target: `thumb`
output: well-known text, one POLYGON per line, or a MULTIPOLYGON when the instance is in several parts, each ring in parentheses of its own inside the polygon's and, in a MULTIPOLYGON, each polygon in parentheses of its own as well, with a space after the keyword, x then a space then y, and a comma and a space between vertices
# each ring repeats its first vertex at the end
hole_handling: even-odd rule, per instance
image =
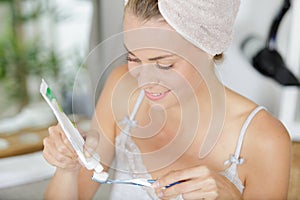
POLYGON ((95 154, 97 148, 99 143, 99 135, 97 131, 95 130, 91 130, 87 132, 83 132, 82 134, 85 139, 84 148, 84 153, 87 158, 92 157, 93 154, 95 154))

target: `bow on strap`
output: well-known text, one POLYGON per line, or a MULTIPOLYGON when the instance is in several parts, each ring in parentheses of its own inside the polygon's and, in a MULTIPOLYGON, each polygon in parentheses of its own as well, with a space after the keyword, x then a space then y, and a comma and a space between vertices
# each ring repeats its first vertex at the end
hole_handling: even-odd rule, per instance
POLYGON ((235 155, 231 154, 229 158, 229 159, 224 162, 224 165, 229 165, 227 164, 232 163, 238 165, 242 164, 244 162, 244 158, 237 158, 235 155))
POLYGON ((126 115, 123 120, 118 124, 123 125, 127 125, 133 128, 135 128, 137 125, 137 120, 130 120, 126 115))

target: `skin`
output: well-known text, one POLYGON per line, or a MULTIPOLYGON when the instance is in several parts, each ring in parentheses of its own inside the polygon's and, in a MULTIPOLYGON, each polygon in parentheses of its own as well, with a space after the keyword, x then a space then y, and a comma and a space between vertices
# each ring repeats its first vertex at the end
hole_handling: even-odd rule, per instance
MULTIPOLYGON (((184 199, 287 199, 290 163, 290 138, 284 126, 275 118, 266 111, 261 111, 255 116, 247 130, 240 156, 245 158, 245 162, 238 166, 239 177, 245 186, 244 194, 240 193, 234 185, 219 173, 227 168, 223 163, 234 151, 242 125, 251 112, 258 105, 225 87, 226 105, 226 112, 224 124, 219 139, 213 149, 206 157, 199 159, 198 153, 208 127, 211 114, 209 96, 209 92, 204 80, 194 67, 183 59, 175 55, 155 61, 150 59, 155 57, 169 55, 170 53, 159 50, 130 50, 131 39, 126 39, 125 44, 130 52, 128 65, 121 66, 112 72, 100 97, 93 121, 92 131, 86 134, 86 144, 85 148, 89 154, 96 151, 100 156, 106 171, 113 158, 114 146, 114 138, 120 133, 120 129, 116 123, 114 118, 120 118, 129 112, 124 107, 113 111, 108 105, 113 101, 118 101, 113 98, 116 92, 116 86, 122 83, 124 94, 121 92, 116 95, 121 98, 128 91, 133 91, 128 102, 131 110, 136 100, 140 88, 150 93, 162 93, 168 91, 165 97, 158 101, 144 100, 136 116, 139 121, 140 127, 144 128, 152 122, 150 112, 154 105, 160 105, 167 117, 162 128, 149 138, 143 139, 137 137, 132 138, 143 154, 159 150, 175 138, 175 134, 188 134, 183 131, 177 132, 178 127, 174 126, 181 120, 178 116, 180 109, 188 109, 191 99, 195 97, 201 113, 200 125, 191 144, 181 156, 173 162, 160 168, 155 168, 143 157, 145 165, 153 178, 158 179, 153 185, 158 196, 162 199, 171 199, 181 194, 184 199), (177 83, 186 79, 193 90, 193 94, 181 92, 183 90, 182 85, 177 83), (133 84, 119 81, 129 73, 133 84), (167 188, 163 187, 177 181, 185 181, 180 184, 167 188), (159 69, 158 64, 162 66, 168 66, 172 65, 172 69, 159 69), (146 68, 138 67, 142 65, 151 65, 146 68), (177 98, 181 99, 180 105, 177 98)), ((45 199, 91 199, 100 185, 90 180, 93 173, 81 167, 75 154, 58 125, 49 129, 50 136, 44 139, 44 157, 51 164, 57 167, 56 172, 47 189, 45 195, 45 199)), ((154 18, 146 22, 133 15, 130 11, 125 10, 124 29, 126 31, 138 28, 149 27, 158 27, 172 30, 172 28, 160 18, 154 18)), ((200 50, 201 62, 212 69, 213 60, 211 56, 200 50)), ((183 121, 182 126, 187 129, 189 124, 183 121)), ((157 162, 164 158, 157 156, 157 162)))

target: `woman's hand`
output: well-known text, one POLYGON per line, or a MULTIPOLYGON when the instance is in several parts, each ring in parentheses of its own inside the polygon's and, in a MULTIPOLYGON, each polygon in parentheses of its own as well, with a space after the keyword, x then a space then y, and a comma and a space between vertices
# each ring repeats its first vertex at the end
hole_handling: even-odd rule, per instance
POLYGON ((60 126, 61 125, 56 125, 58 126, 53 126, 48 129, 49 133, 48 137, 44 138, 43 142, 44 146, 43 155, 46 160, 52 165, 65 170, 75 171, 79 171, 80 167, 80 163, 78 161, 76 152, 75 152, 60 126))
POLYGON ((181 194, 184 200, 195 199, 242 199, 240 193, 237 189, 227 178, 223 176, 218 173, 211 170, 205 166, 199 166, 191 168, 182 170, 172 171, 160 178, 153 185, 159 198, 164 199, 168 199, 175 198, 181 194), (175 182, 182 182, 167 188, 163 187, 171 184, 175 182))
MULTIPOLYGON (((67 171, 79 171, 81 166, 77 155, 63 131, 59 125, 55 126, 49 127, 49 136, 43 140, 44 147, 43 154, 44 158, 52 165, 67 171)), ((98 144, 99 135, 96 132, 92 131, 90 132, 82 134, 85 139, 85 144, 84 149, 86 157, 93 155, 98 144)))

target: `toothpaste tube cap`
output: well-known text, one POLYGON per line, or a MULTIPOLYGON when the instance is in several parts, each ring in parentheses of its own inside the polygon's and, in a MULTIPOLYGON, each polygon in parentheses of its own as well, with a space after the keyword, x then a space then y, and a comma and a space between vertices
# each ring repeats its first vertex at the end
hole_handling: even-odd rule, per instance
POLYGON ((107 180, 109 176, 110 175, 106 172, 102 172, 100 173, 94 172, 93 176, 93 180, 94 179, 98 181, 103 182, 107 180))
POLYGON ((87 169, 90 170, 94 170, 98 173, 102 172, 103 171, 103 167, 100 163, 99 160, 100 162, 100 156, 99 158, 98 154, 94 154, 92 157, 88 158, 86 158, 86 163, 84 164, 87 169))

